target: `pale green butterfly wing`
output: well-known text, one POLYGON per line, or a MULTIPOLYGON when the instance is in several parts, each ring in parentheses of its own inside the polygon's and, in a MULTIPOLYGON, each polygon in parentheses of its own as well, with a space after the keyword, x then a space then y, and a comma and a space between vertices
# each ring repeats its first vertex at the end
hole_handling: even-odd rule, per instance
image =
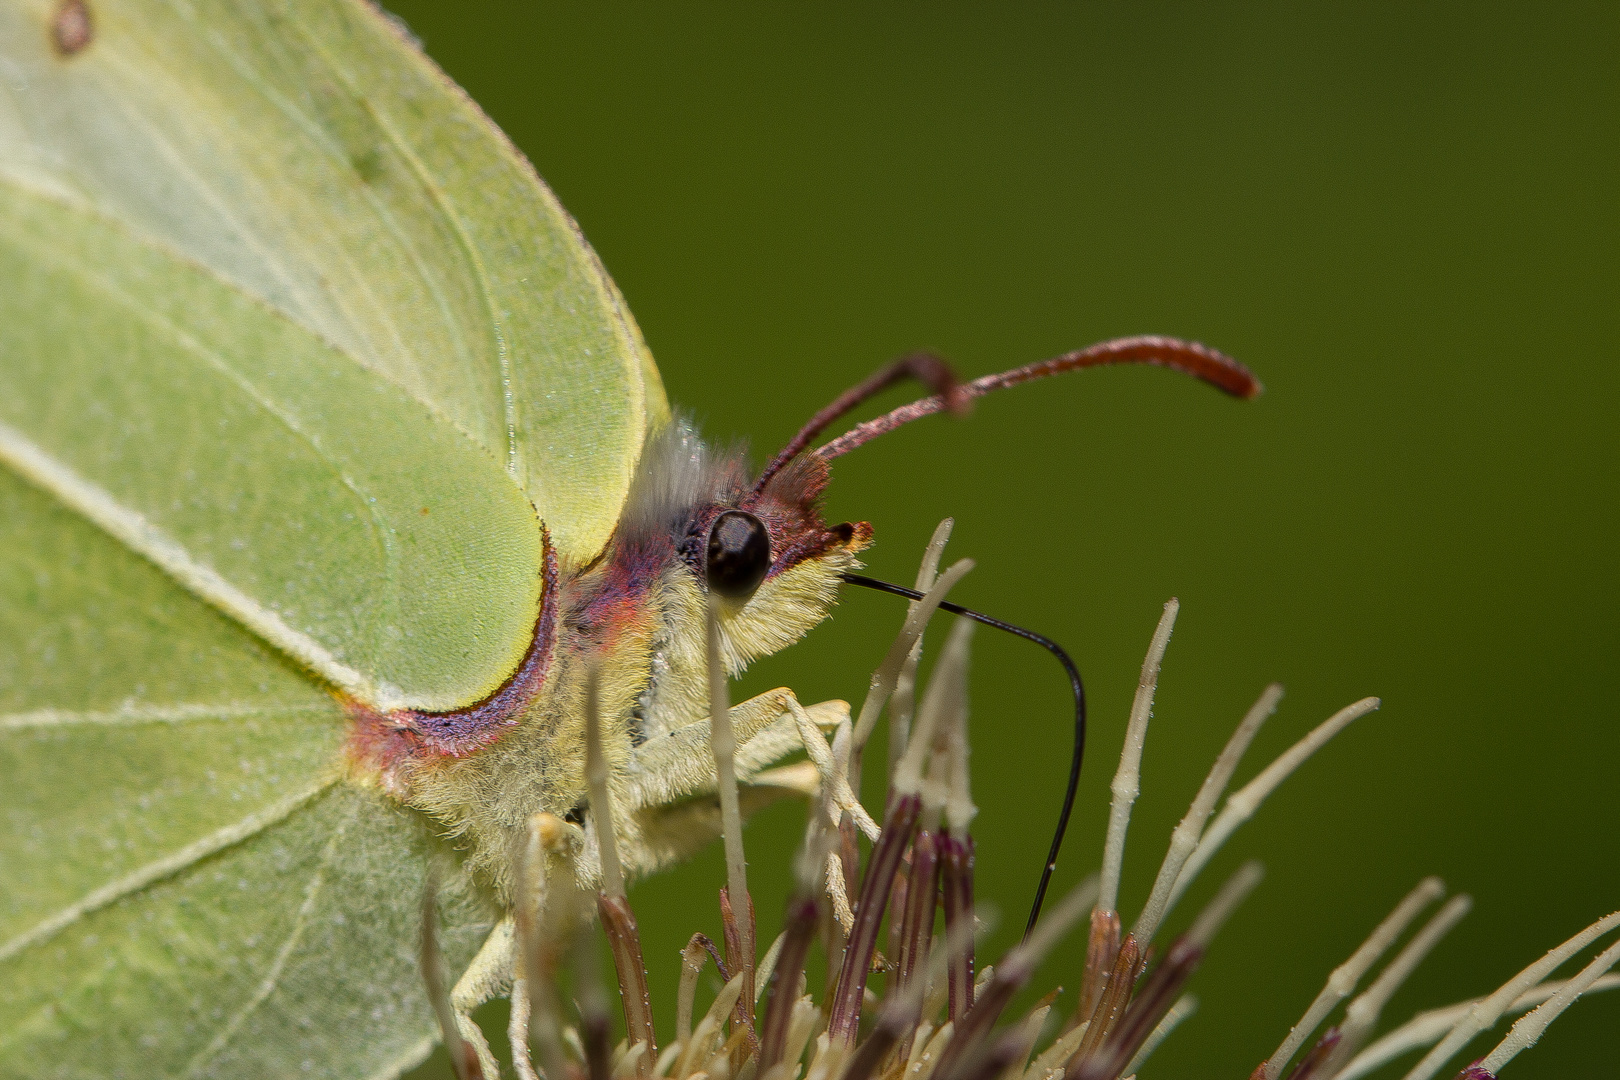
MULTIPOLYGON (((434 1027, 417 975, 415 911, 429 839, 424 826, 376 795, 339 782, 333 762, 347 723, 331 699, 292 665, 213 608, 177 589, 165 574, 38 489, 0 470, 0 635, 8 658, 0 673, 0 829, 0 1074, 8 1077, 387 1076, 424 1054, 434 1027)), ((453 963, 465 962, 485 926, 483 912, 462 902, 447 911, 446 944, 453 963)))
POLYGON ((539 606, 540 530, 527 499, 483 450, 414 398, 254 299, 104 219, 0 180, 0 407, 0 459, 338 687, 374 704, 447 708, 479 699, 516 668, 531 638, 539 606))
MULTIPOLYGON (((334 696, 300 662, 338 682, 332 665, 357 664, 371 681, 429 693, 444 679, 471 693, 466 656, 445 657, 411 631, 488 613, 513 650, 523 647, 537 607, 538 527, 528 503, 487 455, 416 401, 259 303, 104 220, 3 183, 0 190, 0 416, 0 442, 13 469, 0 471, 0 952, 0 1076, 293 1075, 310 1061, 317 1075, 365 1076, 420 1057, 434 1030, 414 960, 427 828, 377 794, 341 782, 345 718, 334 696), (452 593, 394 588, 435 579, 452 593), (517 587, 515 597, 481 592, 489 583, 517 587), (302 565, 308 581, 275 574, 302 565), (321 639, 344 649, 320 659, 321 639)), ((454 960, 464 962, 476 940, 480 912, 461 907, 447 937, 454 960)))
POLYGON ((338 0, 256 3, 221 0, 90 0, 96 36, 84 50, 66 59, 49 48, 55 0, 8 0, 0 6, 0 170, 61 190, 156 237, 266 301, 448 417, 510 470, 531 498, 565 558, 587 559, 601 547, 616 520, 646 428, 668 414, 661 386, 615 290, 572 222, 526 163, 470 101, 370 5, 338 0))
MULTIPOLYGON (((0 176, 109 216, 266 302, 428 408, 478 445, 519 484, 565 561, 584 562, 599 550, 616 520, 647 427, 668 415, 655 370, 612 284, 566 214, 488 119, 373 7, 348 0, 266 3, 129 0, 92 3, 93 41, 69 57, 52 48, 55 0, 2 0, 0 15, 0 176)), ((374 621, 346 616, 348 597, 311 578, 304 562, 256 550, 244 556, 271 583, 256 589, 215 565, 227 582, 263 600, 286 582, 310 608, 297 629, 334 656, 340 686, 375 681, 378 705, 461 706, 489 693, 509 674, 519 637, 511 623, 534 579, 499 581, 487 570, 482 592, 510 597, 503 625, 479 602, 438 623, 393 624, 385 632, 412 637, 446 664, 468 665, 463 678, 369 670, 344 634, 384 632, 374 621)), ((399 550, 415 542, 426 564, 455 550, 430 516, 412 526, 396 520, 399 550)), ((405 576, 387 587, 456 600, 454 582, 405 576)))
MULTIPOLYGON (((0 1076, 388 1075, 423 1054, 433 1029, 416 971, 416 905, 431 839, 424 823, 338 778, 345 722, 331 688, 381 704, 447 707, 480 698, 509 674, 530 637, 538 604, 539 512, 565 559, 588 559, 612 529, 645 428, 668 415, 656 374, 612 286, 554 201, 489 123, 374 11, 359 4, 95 4, 95 42, 68 58, 50 49, 51 4, 0 1, 0 418, 0 848, 0 1076)), ((469 900, 448 905, 447 952, 464 962, 487 915, 469 900)))

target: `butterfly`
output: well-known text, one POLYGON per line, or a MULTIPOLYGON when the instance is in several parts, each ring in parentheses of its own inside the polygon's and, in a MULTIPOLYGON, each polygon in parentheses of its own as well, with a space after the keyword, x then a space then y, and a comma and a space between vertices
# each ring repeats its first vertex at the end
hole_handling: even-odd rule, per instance
MULTIPOLYGON (((1210 349, 1165 338, 1127 339, 966 384, 928 356, 899 360, 824 408, 762 471, 706 445, 667 404, 658 371, 618 291, 568 215, 515 148, 385 13, 356 0, 4 0, 0 10, 0 506, 0 1076, 389 1076, 421 1060, 437 1030, 417 970, 417 906, 432 864, 457 868, 439 896, 442 947, 455 971, 467 967, 510 901, 510 846, 534 811, 586 816, 582 698, 592 677, 611 763, 620 859, 637 874, 679 858, 715 837, 705 618, 713 611, 727 672, 789 645, 824 617, 872 536, 869 525, 822 520, 829 461, 895 426, 1020 381, 1105 362, 1165 363, 1244 396, 1259 389, 1244 369, 1210 349), (816 438, 862 400, 912 376, 935 392, 816 448, 816 438)), ((731 710, 750 805, 796 789, 769 766, 801 744, 784 690, 731 710)), ((840 702, 805 709, 823 724, 843 716, 840 702)))

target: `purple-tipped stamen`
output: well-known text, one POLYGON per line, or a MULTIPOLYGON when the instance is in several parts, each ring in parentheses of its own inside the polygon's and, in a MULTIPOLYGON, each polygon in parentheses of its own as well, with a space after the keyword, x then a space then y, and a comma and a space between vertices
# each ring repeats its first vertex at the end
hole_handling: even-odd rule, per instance
POLYGON ((647 1046, 636 1062, 637 1077, 648 1077, 656 1056, 657 1046, 643 954, 635 918, 625 898, 609 896, 605 893, 598 896, 598 910, 604 932, 608 939, 618 980, 625 1018, 628 1044, 633 1048, 640 1042, 647 1046))
POLYGON ((885 816, 880 838, 872 853, 855 910, 855 926, 846 944, 837 988, 829 1018, 828 1031, 834 1041, 853 1043, 857 1032, 861 1005, 880 926, 901 856, 910 839, 921 808, 921 798, 913 793, 895 798, 885 816))
POLYGON ((798 986, 819 920, 818 906, 814 897, 801 896, 790 901, 782 947, 771 975, 764 1016, 760 1031, 759 1065, 757 1075, 762 1076, 781 1059, 791 1024, 794 1005, 798 995, 798 986))
POLYGON ((964 939, 965 945, 961 950, 953 951, 947 973, 948 987, 948 1018, 954 1024, 973 1005, 974 999, 973 894, 974 845, 971 836, 959 838, 947 833, 941 840, 942 887, 945 915, 945 935, 948 940, 964 939))

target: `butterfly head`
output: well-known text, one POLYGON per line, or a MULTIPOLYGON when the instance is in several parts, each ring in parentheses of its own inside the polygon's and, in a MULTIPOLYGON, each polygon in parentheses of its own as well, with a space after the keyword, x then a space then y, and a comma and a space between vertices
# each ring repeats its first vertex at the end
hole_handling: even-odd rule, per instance
POLYGON ((705 619, 711 605, 719 624, 723 664, 734 675, 755 659, 786 647, 823 619, 836 597, 841 575, 859 566, 858 553, 871 542, 871 527, 865 523, 826 523, 820 505, 828 480, 828 463, 814 455, 802 455, 759 484, 740 450, 714 450, 701 441, 688 424, 679 421, 649 437, 617 532, 601 558, 575 575, 564 606, 563 633, 575 647, 596 651, 604 662, 633 669, 645 664, 645 684, 632 711, 637 738, 650 738, 707 716, 705 619))

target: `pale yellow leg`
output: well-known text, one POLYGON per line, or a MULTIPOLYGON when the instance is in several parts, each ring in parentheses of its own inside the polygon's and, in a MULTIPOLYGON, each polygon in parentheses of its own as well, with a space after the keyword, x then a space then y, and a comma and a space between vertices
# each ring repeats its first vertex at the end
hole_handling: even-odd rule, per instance
MULTIPOLYGON (((700 721, 647 742, 634 750, 620 788, 615 791, 616 800, 631 812, 668 806, 690 797, 715 792, 716 781, 708 721, 700 721)), ((739 778, 743 780, 803 745, 793 713, 796 708, 809 716, 814 726, 834 728, 849 716, 849 706, 843 701, 828 701, 802 709, 790 689, 777 688, 732 707, 730 714, 738 747, 736 761, 739 778)))
POLYGON ((451 1003, 461 1037, 474 1047, 486 1077, 499 1076, 498 1067, 484 1034, 472 1018, 471 1013, 484 1003, 505 993, 510 985, 513 960, 513 924, 509 915, 495 926, 451 992, 451 1003))

